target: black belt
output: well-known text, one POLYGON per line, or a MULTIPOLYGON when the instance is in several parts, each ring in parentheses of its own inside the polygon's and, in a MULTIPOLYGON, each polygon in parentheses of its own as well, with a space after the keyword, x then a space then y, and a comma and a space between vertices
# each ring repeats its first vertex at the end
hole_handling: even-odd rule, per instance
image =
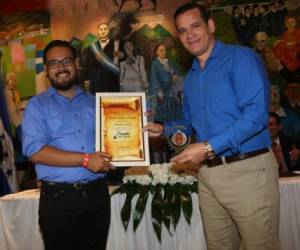
POLYGON ((257 156, 261 154, 267 153, 269 150, 268 148, 264 148, 262 149, 250 152, 244 153, 239 154, 231 156, 226 156, 222 158, 223 157, 216 157, 215 159, 211 160, 205 160, 203 163, 209 167, 212 167, 220 165, 224 163, 224 162, 229 163, 247 159, 252 157, 257 156))
POLYGON ((42 188, 49 189, 69 189, 82 190, 86 190, 92 188, 101 186, 105 186, 105 181, 103 178, 99 178, 99 179, 92 181, 84 183, 82 182, 71 183, 59 182, 41 181, 42 187, 42 188))

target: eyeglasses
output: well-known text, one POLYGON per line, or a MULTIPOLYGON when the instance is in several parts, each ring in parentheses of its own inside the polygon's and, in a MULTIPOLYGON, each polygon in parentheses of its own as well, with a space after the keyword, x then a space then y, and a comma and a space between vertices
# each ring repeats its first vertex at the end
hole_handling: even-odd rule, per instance
POLYGON ((72 58, 65 58, 61 60, 52 60, 48 62, 47 61, 47 66, 51 69, 58 69, 60 66, 61 65, 64 67, 68 67, 73 65, 74 59, 72 58))

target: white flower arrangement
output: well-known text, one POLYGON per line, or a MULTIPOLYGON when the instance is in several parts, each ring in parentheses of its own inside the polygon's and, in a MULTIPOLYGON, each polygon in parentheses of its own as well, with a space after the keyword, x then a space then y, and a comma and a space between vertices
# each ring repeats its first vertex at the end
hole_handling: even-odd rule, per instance
POLYGON ((190 175, 180 175, 172 173, 171 168, 171 164, 169 163, 166 163, 162 164, 155 164, 150 166, 149 171, 150 169, 150 174, 146 175, 128 175, 123 178, 123 183, 136 183, 142 185, 150 185, 150 184, 154 186, 158 184, 164 185, 168 184, 173 185, 178 184, 189 185, 193 185, 197 180, 194 176, 190 175))

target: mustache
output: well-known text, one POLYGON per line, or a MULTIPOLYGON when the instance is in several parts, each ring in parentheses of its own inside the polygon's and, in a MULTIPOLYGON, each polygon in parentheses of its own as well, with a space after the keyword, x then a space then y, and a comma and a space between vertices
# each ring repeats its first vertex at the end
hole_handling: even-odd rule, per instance
POLYGON ((56 73, 56 77, 60 74, 62 73, 70 75, 70 72, 66 70, 61 70, 63 71, 60 71, 56 73))

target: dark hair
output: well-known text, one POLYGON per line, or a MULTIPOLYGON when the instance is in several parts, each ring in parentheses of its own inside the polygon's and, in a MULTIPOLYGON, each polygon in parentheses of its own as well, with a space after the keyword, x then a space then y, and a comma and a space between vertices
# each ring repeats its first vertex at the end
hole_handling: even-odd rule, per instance
POLYGON ((127 55, 125 51, 125 44, 127 43, 131 43, 133 48, 133 55, 136 56, 137 54, 136 50, 135 45, 132 40, 125 40, 123 44, 123 48, 125 56, 127 59, 127 55))
POLYGON ((201 15, 201 16, 205 23, 208 23, 209 18, 210 20, 210 15, 208 11, 204 6, 193 2, 194 3, 187 3, 181 6, 175 11, 173 19, 175 23, 176 18, 180 15, 190 10, 194 9, 198 9, 201 15))
POLYGON ((277 123, 277 124, 281 124, 281 120, 278 114, 274 112, 270 112, 269 115, 271 117, 275 118, 275 119, 277 123))
POLYGON ((76 58, 76 51, 75 49, 69 42, 61 40, 52 40, 52 41, 48 43, 44 49, 43 54, 43 61, 45 65, 47 62, 47 52, 51 49, 55 47, 65 47, 70 49, 73 55, 73 58, 76 58))

